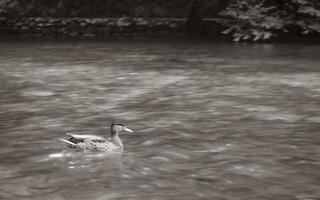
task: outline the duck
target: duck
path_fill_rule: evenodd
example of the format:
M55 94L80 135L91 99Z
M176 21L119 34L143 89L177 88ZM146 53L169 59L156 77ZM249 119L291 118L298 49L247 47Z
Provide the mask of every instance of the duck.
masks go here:
M87 135L75 134L67 133L68 139L61 139L59 140L65 143L66 143L68 148L78 150L76 151L95 152L103 152L118 151L122 151L123 149L123 144L119 136L119 132L124 132L133 133L133 130L130 129L123 124L121 123L113 122L111 125L111 138L107 139L101 136L86 134Z

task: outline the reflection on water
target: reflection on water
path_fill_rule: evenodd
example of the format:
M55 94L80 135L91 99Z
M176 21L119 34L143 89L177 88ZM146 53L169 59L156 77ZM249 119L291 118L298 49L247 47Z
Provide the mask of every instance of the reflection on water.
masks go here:
M319 182L320 178L320 140L318 131L320 127L320 83L319 56L314 52L319 52L320 46L286 45L245 45L172 42L156 42L133 41L129 42L19 42L1 42L0 51L0 115L0 146L0 199L52 199L56 200L71 199L191 199L294 199L304 200L320 198ZM68 132L80 133L92 133L107 136L110 123L115 120L124 122L135 131L135 135L121 135L126 148L123 154L93 154L68 152L58 140Z

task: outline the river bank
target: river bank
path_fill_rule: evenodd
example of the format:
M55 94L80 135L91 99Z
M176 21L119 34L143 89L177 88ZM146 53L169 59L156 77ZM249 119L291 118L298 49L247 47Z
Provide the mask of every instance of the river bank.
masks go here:
M33 18L11 19L8 20L2 19L0 23L1 24L0 33L2 35L13 35L58 36L85 37L108 36L126 36L149 35L158 35L162 36L175 35L182 35L186 33L186 18L129 18L127 17L119 18L53 18L49 17L45 18L41 17ZM223 28L219 23L217 19L203 19L203 34L210 35L219 34Z
M225 24L226 19L218 18L204 18L201 24L200 29L196 34L188 32L187 23L187 18L131 18L127 17L119 18L78 18L80 17L68 18L38 17L33 17L31 18L22 18L10 19L0 18L0 37L5 39L16 38L28 38L57 39L62 38L75 39L84 38L99 39L110 39L127 37L142 38L150 37L167 38L192 38L227 42L232 40L232 36L221 33L227 28L222 24ZM271 43L287 43L320 44L320 38L316 35L306 35L287 33L270 39L256 42ZM247 43L254 43L251 41L244 41Z

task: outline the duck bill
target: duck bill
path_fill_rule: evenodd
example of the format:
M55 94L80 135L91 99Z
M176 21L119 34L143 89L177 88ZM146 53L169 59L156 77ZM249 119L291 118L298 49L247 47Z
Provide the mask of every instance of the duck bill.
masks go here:
M125 126L124 125L124 129L123 130L129 133L133 133L134 131L130 129Z

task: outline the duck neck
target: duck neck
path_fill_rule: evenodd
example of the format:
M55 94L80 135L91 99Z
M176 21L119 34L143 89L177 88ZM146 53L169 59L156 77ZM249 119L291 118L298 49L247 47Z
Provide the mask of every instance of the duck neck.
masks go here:
M121 148L123 148L123 144L119 136L118 132L112 130L111 133L111 139L113 143L117 145Z

